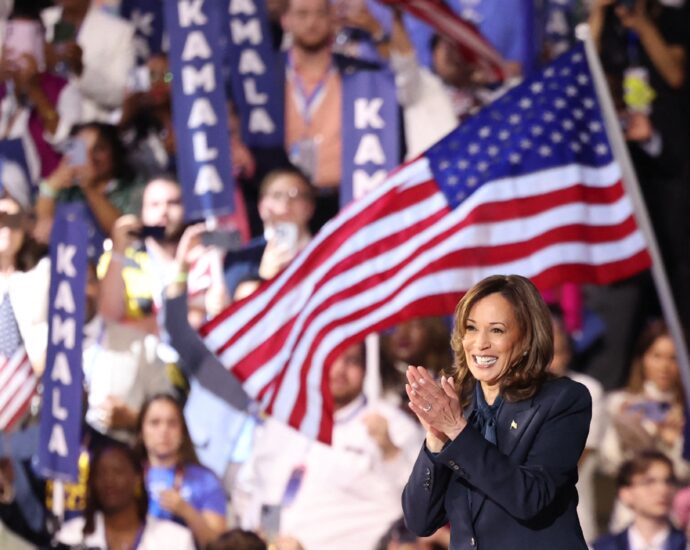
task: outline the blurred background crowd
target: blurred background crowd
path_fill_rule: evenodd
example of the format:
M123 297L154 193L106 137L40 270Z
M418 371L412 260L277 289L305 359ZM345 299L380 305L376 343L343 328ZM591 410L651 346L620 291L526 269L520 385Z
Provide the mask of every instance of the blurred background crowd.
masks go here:
M343 146L340 134L341 79L331 57L346 50L354 29L368 37L394 73L407 159L414 157L508 87L572 46L577 23L588 22L602 61L683 323L690 327L690 87L690 2L671 0L450 0L451 8L478 28L508 62L508 81L495 82L427 26L391 5L351 0L267 0L274 49L287 51L284 149L247 147L239 130L242 114L228 98L232 165L246 210L249 230L241 243L212 238L204 224L187 225L178 177L167 50L141 52L135 40L136 17L124 18L119 0L0 0L2 51L0 58L0 140L21 143L21 156L10 147L0 149L0 355L7 360L23 344L36 374L43 372L48 330L49 246L56 203L83 201L89 214L89 269L83 351L84 389L83 449L79 483L65 485L63 518L52 517L53 486L32 471L40 391L25 414L3 432L0 449L0 548L86 544L90 547L131 548L148 540L151 548L265 549L269 543L280 549L444 549L450 544L447 529L421 540L405 530L399 497L424 435L405 403L403 374L407 365L423 365L438 373L451 373L450 318L418 318L381 333L376 354L362 344L350 347L332 364L328 380L336 412L332 447L311 441L261 414L195 337L195 329L229 304L247 296L281 272L338 210ZM687 411L674 344L662 316L650 275L644 274L608 287L562 285L545 296L553 311L556 353L551 370L585 383L593 398L592 428L580 466L580 518L587 540L626 527L635 513L661 514L686 531L690 518L690 456L684 448ZM664 454L672 463L676 481L660 498L618 499L614 480L621 465L652 448ZM634 510L652 500L657 504L653 511ZM147 514L160 520L139 528Z

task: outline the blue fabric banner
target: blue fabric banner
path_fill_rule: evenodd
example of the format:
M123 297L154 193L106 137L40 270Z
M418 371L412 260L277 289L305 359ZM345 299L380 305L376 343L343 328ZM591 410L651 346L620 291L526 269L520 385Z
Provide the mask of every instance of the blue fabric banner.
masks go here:
M161 0L122 0L120 8L120 15L131 23L135 29L135 48L137 65L141 65L146 63L151 54L162 52L163 34L163 8Z
M283 57L280 53L273 50L272 41L266 10L265 2L257 0L229 0L227 15L227 53L233 97L241 119L243 140L249 147L280 147L284 145L284 66Z
M43 397L40 421L40 439L37 470L43 476L74 482L78 480L78 462L80 451L82 412L82 346L85 311L85 290L86 286L88 234L86 204L81 202L57 203L51 241L51 276L49 296L49 328L46 366L42 377Z
M341 207L355 200L380 183L388 172L400 164L400 125L394 76L388 69L372 70L351 70L347 68L342 72L343 94L342 142L342 175L340 195Z
M18 195L30 199L34 196L37 189L37 182L33 181L31 177L31 173L26 156L23 142L21 138L0 139L0 186L17 199ZM14 163L19 170L19 172L9 169L9 165ZM11 181L5 181L5 178L10 178ZM24 203L23 207L28 207Z
M172 86L173 119L176 139L178 176L182 185L186 219L191 220L212 216L218 216L235 213L234 182L232 175L227 107L221 72L221 21L225 20L221 4L211 0L166 0L164 4L166 29L170 40L169 63L173 77Z

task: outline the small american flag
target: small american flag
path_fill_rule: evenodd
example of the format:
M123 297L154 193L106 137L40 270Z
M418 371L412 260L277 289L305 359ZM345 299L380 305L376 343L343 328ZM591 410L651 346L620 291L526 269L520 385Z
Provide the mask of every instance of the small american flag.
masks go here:
M37 380L24 346L19 346L11 356L0 356L0 431L11 431L25 415L29 408L37 386Z
M421 156L394 171L383 184L341 212L281 274L247 299L231 306L201 329L207 345L242 382L247 393L260 402L265 411L311 437L330 442L333 410L325 368L346 346L368 334L412 317L451 313L463 292L487 275L511 272L529 277L543 290L567 281L606 284L648 268L651 261L621 180L621 169L613 158L582 44L489 105Z
M402 8L429 25L437 32L449 39L457 46L465 59L471 64L483 68L489 77L499 80L505 79L505 61L500 54L481 34L474 24L460 17L448 6L444 0L383 0L389 5Z

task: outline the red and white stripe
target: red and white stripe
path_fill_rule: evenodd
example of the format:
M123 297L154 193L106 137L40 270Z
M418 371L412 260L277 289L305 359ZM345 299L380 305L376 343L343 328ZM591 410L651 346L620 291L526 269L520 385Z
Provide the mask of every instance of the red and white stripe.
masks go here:
M37 386L37 379L24 347L20 346L10 358L0 357L0 430L9 431L22 419L28 410Z
M385 3L403 8L435 29L438 33L454 42L468 61L485 69L491 77L500 80L505 79L505 61L499 52L488 42L474 25L460 17L442 0L389 0Z
M248 299L232 306L202 329L206 344L242 382L248 394L260 400L271 415L322 441L330 441L332 408L323 369L344 347L367 334L414 316L451 313L461 294L485 276L496 273L518 273L531 278L539 287L548 288L565 281L607 283L636 273L650 265L644 240L635 223L632 207L624 192L618 165L614 163L598 169L572 165L485 184L455 209L451 209L434 181L425 156L401 167L380 187L352 205L331 221L280 276Z

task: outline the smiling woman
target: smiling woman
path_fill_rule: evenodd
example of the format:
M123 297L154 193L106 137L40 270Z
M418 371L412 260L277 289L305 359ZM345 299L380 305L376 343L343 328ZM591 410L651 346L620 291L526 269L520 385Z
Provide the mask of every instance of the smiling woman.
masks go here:
M409 367L407 391L411 410L417 415L428 434L403 494L406 524L419 536L431 535L441 526L451 523L451 549L478 547L484 548L587 549L577 516L577 463L584 448L591 416L591 399L585 387L566 378L550 378L547 369L553 354L553 338L549 311L535 286L526 278L513 275L488 277L469 290L457 306L451 344L455 355L454 374L437 382L424 367Z

